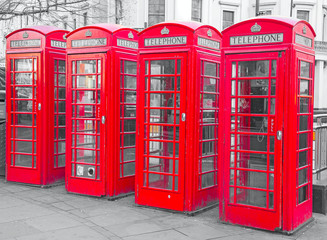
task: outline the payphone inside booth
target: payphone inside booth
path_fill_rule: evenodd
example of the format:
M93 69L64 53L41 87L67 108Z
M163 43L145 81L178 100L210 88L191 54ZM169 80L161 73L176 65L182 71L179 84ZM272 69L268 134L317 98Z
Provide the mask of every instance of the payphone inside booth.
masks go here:
M65 66L66 52L65 54L66 42L65 36L68 31L48 26L35 26L35 27L19 29L7 35L6 64L6 111L7 115L6 154L6 181L11 181L44 186L64 179L65 167L65 125L66 71Z
M67 35L68 82L67 87L67 127L67 154L66 188L68 192L96 196L105 196L112 199L134 192L135 164L136 85L138 37L137 31L114 24L98 24L76 29Z
M221 149L224 154L224 159L219 166L222 172L219 179L220 187L220 209L219 218L226 222L275 231L292 232L310 220L312 216L312 137L314 57L314 40L315 34L311 26L307 22L294 19L278 17L259 17L236 24L223 31L223 50L225 73L224 81L226 86L223 99L223 113L226 119L222 124L222 133L225 137L221 143Z
M220 54L221 34L213 27L194 22L168 22L158 24L146 29L139 34L139 59L140 69L138 83L138 118L137 123L139 135L137 141L136 192L135 200L137 204L168 209L190 213L216 204L218 196L217 183L218 165L218 144L220 65Z

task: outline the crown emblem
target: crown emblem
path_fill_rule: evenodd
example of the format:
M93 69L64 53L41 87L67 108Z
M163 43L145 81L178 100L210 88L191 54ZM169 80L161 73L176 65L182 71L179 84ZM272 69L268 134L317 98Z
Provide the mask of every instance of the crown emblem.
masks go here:
M87 37L91 37L92 36L92 32L89 30L85 32L85 36Z
M260 32L261 30L261 26L256 23L251 27L251 32Z
M161 33L162 35L169 34L169 29L165 27L161 30Z
M208 37L212 37L212 31L209 29L207 32Z
M23 34L23 38L28 38L29 36L29 34L25 31Z
M133 39L134 37L133 33L130 31L128 35L128 38Z
M66 32L63 36L63 39L66 40L67 38L67 34Z
M304 35L305 34L307 33L307 30L305 26L304 26L302 31Z

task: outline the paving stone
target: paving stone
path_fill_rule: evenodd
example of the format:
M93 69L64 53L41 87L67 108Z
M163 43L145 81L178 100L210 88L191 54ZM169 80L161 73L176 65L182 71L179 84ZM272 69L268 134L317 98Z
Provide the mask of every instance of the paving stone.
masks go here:
M40 233L41 232L37 229L21 221L12 221L14 222L2 223L0 225L0 239L6 239L29 235Z
M80 227L76 227L63 229L47 232L38 234L35 234L32 236L17 237L16 239L19 240L86 240L84 239L91 240L108 240L108 237L102 235L89 227L83 226L78 226Z
M117 224L121 224L135 221L140 220L148 219L148 217L147 216L132 210L124 210L117 212L113 212L109 214L102 215L88 218L87 219L95 223L96 225L104 227Z
M122 239L126 240L188 240L192 239L174 230L167 230L165 231L161 231L150 233L132 236L126 237Z
M17 206L21 206L26 204L30 204L29 203L20 199L16 198L13 196L1 196L0 201L0 209L8 208Z
M60 229L73 227L82 225L81 223L73 219L63 215L57 214L51 214L53 215L49 215L40 217L36 217L29 219L25 221L27 224L43 232L45 232Z
M234 233L230 231L224 231L224 228L218 228L220 227L215 228L201 224L197 224L199 225L186 226L188 227L175 228L175 230L182 233L187 236L188 236L193 239L208 239L226 236L236 234L237 232L236 230Z
M63 202L58 202L50 204L52 205L52 206L62 210L66 211L74 209L74 207L71 207L73 206L67 204Z
M110 214L115 212L119 212L123 210L129 210L130 208L123 206L117 206L112 204L111 205L109 201L106 205L106 203L99 205L95 205L90 207L84 208L80 208L69 211L71 213L77 216L84 218L97 216L102 215Z
M13 221L26 219L34 217L49 215L54 213L54 212L45 208L38 206L30 204L25 205L13 207L2 209L0 209L0 223L9 222Z
M153 218L153 220L152 221L160 226L163 226L169 228L176 228L189 226L193 226L198 224L198 222L196 219L196 218L189 217L181 214L173 214L171 213L170 215L163 217Z
M112 232L116 235L120 237L125 237L135 235L160 231L164 230L168 230L163 227L151 222L147 220L143 221L139 221L126 223L122 224L108 226L105 228Z

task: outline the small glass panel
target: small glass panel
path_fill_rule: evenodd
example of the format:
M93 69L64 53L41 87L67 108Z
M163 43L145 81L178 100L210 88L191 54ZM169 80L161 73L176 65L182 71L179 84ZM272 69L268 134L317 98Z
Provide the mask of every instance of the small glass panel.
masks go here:
M268 96L269 82L269 80L267 79L256 79L252 80L238 80L238 95L242 96L253 95L261 95Z
M204 66L203 65L204 69L203 75L208 76L218 77L217 76L217 64L215 63L213 63L205 61L203 62Z
M307 165L308 161L307 163L308 155L308 151L301 151L303 152L299 152L298 155L298 166L299 168Z
M93 150L80 149L76 149L76 162L85 163L95 163L95 151Z
M15 71L33 71L32 59L15 59Z
M131 163L127 163L123 164L123 170L124 174L122 175L127 176L131 176L135 174L135 162L129 162Z
M309 107L310 99L308 98L299 98L300 102L299 109L299 113L309 113Z
M96 73L96 60L83 60L81 61L76 61L77 65L77 74L89 74Z
M201 187L204 188L212 186L215 184L215 173L213 172L209 172L211 173L202 174L201 179L202 177L201 182L202 182Z
M298 203L301 203L307 200L308 198L308 185L304 186L300 188L299 187L298 194Z
M96 88L96 76L85 76L79 75L81 76L77 76L77 88Z
M299 94L302 95L310 95L309 88L309 80L300 80L300 85Z
M33 84L32 73L15 73L15 83L18 85L31 85Z
M133 61L126 61L125 59L124 64L124 72L125 74L129 74L136 75L137 73L137 63Z
M175 60L153 60L155 61L151 61L151 75L162 74L174 74L175 72Z
M308 182L308 177L307 172L308 174L308 170L309 169L305 168L298 171L298 186L302 185L303 184Z
M246 205L261 207L266 208L267 206L267 192L263 191L246 189L237 189L236 199L236 203Z
M13 97L17 99L33 99L33 88L31 87L16 87L15 90L15 95Z
M309 119L310 119L308 115L302 115L300 116L299 117L299 131L311 130L310 129L310 128L308 124L309 123Z
M276 60L272 60L271 63L271 76L275 77L276 75Z
M258 114L267 114L268 112L268 107L269 99L267 98L238 98L238 111L239 113Z
M175 87L175 77L151 77L150 83L151 85L151 91L174 91Z
M299 149L307 148L309 145L308 146L309 134L307 133L301 133L303 134L299 134Z
M26 155L14 154L15 166L24 167L32 167L32 155ZM35 169L35 164L34 167Z
M240 61L238 64L238 76L241 77L252 77L269 76L269 60L266 60L262 61Z
M241 132L253 132L266 133L268 129L268 118L266 117L248 116L239 116L237 121L238 123L238 131Z
M309 62L301 61L300 62L300 76L303 77L309 78L310 76L310 64Z
M148 176L148 187L150 188L154 188L163 189L172 190L173 185L172 182L173 179L172 176L163 175L157 174L151 174L151 172Z

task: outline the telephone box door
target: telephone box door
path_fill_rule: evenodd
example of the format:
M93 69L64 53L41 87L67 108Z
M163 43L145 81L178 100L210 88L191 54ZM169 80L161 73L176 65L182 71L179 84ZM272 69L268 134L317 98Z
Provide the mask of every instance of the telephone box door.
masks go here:
M181 53L153 54L141 55L140 62L141 69L140 94L140 110L139 147L139 166L139 179L137 185L137 203L144 205L153 206L175 210L183 211L184 203L184 181L185 125L185 121L187 117L185 112L186 104L185 94L186 92L186 54Z
M225 215L220 217L229 222L254 227L274 230L281 227L281 183L282 153L283 93L284 52L272 52L268 53L226 55L226 81L227 87L225 112L230 116L224 120L231 122L225 132L227 137L225 140L226 146L224 146L227 161L224 166L224 199Z
M104 71L106 62L106 58L104 54L85 54L81 55L68 55L68 66L67 103L68 101L67 114L69 123L67 123L67 146L67 159L67 179L66 183L68 191L84 194L98 196L105 195L105 144L105 129L107 118L105 114L106 107L105 100L105 89L106 85Z
M41 123L40 117L41 105L41 98L40 94L42 90L40 78L40 54L36 53L34 54L12 54L8 55L7 70L7 88L11 90L7 92L8 125L7 136L7 180L35 184L41 184L41 179L39 138L42 134L42 130L39 124Z

